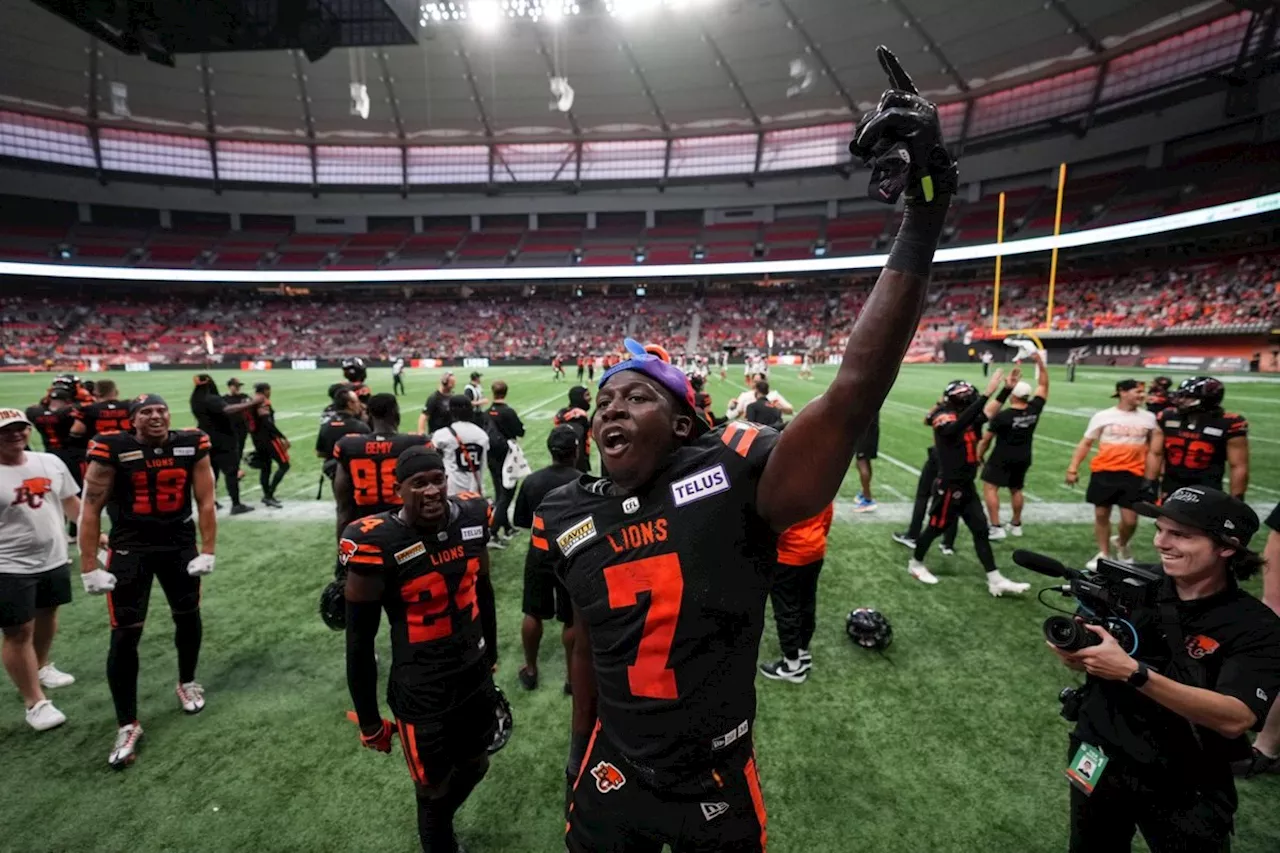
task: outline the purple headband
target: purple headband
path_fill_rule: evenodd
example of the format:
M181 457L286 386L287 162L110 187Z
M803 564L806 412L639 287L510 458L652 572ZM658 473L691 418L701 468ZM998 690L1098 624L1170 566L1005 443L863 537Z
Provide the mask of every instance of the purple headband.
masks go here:
M697 413L694 392L687 376L680 369L649 352L639 343L633 339L625 338L624 345L630 355L629 359L618 364L606 371L599 382L598 388L602 388L609 378L620 372L630 370L642 373L656 381L679 401L685 403L691 411Z

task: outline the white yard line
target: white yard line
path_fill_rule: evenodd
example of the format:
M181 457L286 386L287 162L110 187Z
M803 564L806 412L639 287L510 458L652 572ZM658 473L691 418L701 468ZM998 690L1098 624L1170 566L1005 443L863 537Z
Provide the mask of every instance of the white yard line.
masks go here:
M1045 501L1041 498L1029 491L1024 489L1023 492L1025 498L1029 501L1035 503L1044 503Z
M921 470L883 452L878 452L878 458L886 461L918 478L921 474Z
M887 483L877 484L876 488L881 488L888 492L900 500L905 501L909 501L908 496Z
M1035 439L1062 446L1074 448L1077 446L1078 442L1072 442L1059 439L1037 432L1035 435Z

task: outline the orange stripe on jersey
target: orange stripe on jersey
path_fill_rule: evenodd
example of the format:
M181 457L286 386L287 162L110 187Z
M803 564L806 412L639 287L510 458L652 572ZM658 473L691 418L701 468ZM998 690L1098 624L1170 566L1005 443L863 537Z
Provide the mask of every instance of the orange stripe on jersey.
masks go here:
M365 553L379 555L382 553L381 549L376 545L365 543L357 544L357 553Z
M750 794L760 828L760 847L761 853L765 853L767 846L767 815L759 781L754 755L748 761L744 770Z
M382 558L357 554L349 557L346 562L367 565L376 565L380 566L383 562Z
M545 530L545 523L543 519L540 515L534 514L532 524L532 529L537 530Z
M198 447L203 450L207 450L211 449L211 442L209 438L206 434L201 434Z
M531 537L531 544L537 549L545 551L549 551L549 543L547 539L533 534Z
M741 429L740 425L737 422L729 424L722 435L722 442L727 446L732 446L732 441Z
M743 435L734 451L744 458L746 458L750 447L759 434L759 429L753 426L748 426L743 428Z
M479 498L482 496L474 491L464 491L456 495L456 498L460 500L469 500Z

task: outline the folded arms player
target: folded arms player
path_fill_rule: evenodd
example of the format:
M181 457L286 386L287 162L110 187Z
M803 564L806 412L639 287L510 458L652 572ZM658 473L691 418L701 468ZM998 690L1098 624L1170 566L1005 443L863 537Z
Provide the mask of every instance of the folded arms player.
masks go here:
M907 193L906 215L881 276L853 329L834 382L793 420L785 432L735 422L714 431L694 413L695 396L686 376L668 362L629 340L630 358L604 374L591 427L611 479L582 478L547 495L533 524L536 540L551 552L575 608L573 744L567 770L572 783L567 842L569 851L656 851L665 843L675 850L764 850L766 822L752 747L755 666L779 532L822 511L837 494L860 438L880 409L920 318L933 255L958 175L942 144L936 109L921 97L886 50L881 56L893 86L861 121L851 150L872 167L872 195L889 202Z

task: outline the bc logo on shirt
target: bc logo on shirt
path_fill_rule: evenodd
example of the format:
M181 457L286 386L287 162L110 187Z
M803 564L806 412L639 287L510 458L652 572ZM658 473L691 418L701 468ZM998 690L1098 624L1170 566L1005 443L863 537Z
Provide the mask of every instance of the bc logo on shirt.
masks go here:
M27 505L34 509L39 509L45 501L45 496L52 491L52 481L47 478L37 477L25 479L15 490L14 505Z

